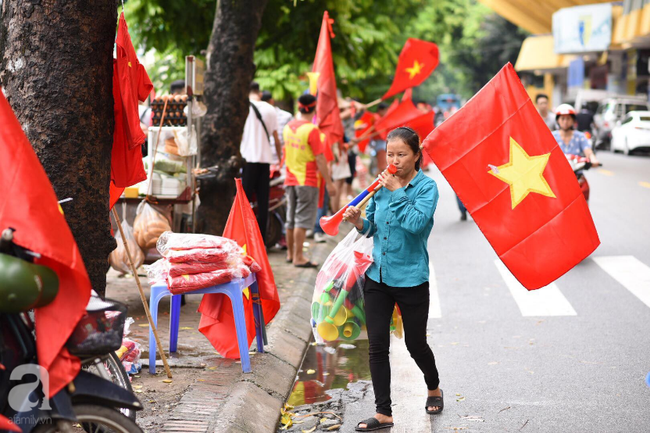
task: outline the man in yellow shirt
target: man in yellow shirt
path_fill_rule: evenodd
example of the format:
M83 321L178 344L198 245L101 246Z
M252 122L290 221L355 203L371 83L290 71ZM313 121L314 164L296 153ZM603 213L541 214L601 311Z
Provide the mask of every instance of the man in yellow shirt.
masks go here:
M326 158L323 154L325 144L320 131L313 121L316 111L316 98L308 93L298 97L298 113L295 119L286 125L283 132L286 164L285 189L287 197L286 233L288 250L287 257L287 262L291 262L297 267L309 268L318 266L303 255L303 245L307 230L313 228L316 219L319 197L319 189L323 179L330 196L335 195L336 190L328 171Z

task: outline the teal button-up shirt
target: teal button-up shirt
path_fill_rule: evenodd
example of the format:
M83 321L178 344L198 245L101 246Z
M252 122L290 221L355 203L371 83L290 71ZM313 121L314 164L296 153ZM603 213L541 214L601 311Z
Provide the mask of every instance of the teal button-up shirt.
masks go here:
M391 192L385 188L380 189L369 202L366 211L366 218L361 233L374 238L373 261L367 272L367 276L377 282L381 282L393 287L413 287L429 281L429 258L427 248L427 242L434 223L433 217L439 197L438 189L435 182L420 170L407 186Z

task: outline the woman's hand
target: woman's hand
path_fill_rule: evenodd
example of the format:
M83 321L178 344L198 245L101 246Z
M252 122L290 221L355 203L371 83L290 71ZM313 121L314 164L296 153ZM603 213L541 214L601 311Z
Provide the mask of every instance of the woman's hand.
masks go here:
M348 222L352 224L359 230L363 230L363 221L361 218L361 210L353 206L349 206L344 213L343 218Z
M382 186L386 188L392 192L398 189L402 188L402 187L395 175L392 175L386 170L379 175L379 182Z

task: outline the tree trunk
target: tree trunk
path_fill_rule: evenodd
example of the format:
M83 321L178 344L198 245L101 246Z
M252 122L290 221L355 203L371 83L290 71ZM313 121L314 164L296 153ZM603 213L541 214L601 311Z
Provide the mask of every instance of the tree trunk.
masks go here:
M199 193L201 202L198 212L198 230L205 233L222 234L232 202L235 190L234 180L244 163L240 153L240 145L244 126L249 110L249 87L255 72L253 57L256 39L261 26L261 19L268 0L218 0L213 30L208 51L208 69L205 75L205 84L204 99L208 110L203 120L201 143L201 166L205 168L217 166L218 170L216 177L208 180L202 180Z
M105 292L108 255L115 246L110 230L108 204L113 127L112 58L117 19L117 3L113 1L61 0L12 0L2 2L2 21L0 25L0 78L7 98L46 171L59 199L71 197L72 201L62 205L66 218L78 245L93 287L100 295Z

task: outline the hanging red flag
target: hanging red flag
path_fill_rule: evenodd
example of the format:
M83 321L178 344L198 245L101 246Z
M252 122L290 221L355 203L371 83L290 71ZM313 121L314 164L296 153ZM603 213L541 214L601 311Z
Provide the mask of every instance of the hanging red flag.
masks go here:
M406 126L414 130L422 140L428 136L434 128L434 121L435 113L432 111L423 114L409 121L404 124L398 126Z
M549 284L564 274L594 251L600 243L591 215L576 178L563 153L536 110L512 66L509 62L502 70L461 109L432 132L423 143L425 149L458 195L500 258L518 280L530 291Z
M116 40L116 52L117 56L113 64L113 88L115 127L113 137L113 143L111 163L111 178L116 187L123 188L133 185L146 179L142 158L141 146L147 138L141 128L138 107L138 100L145 101L152 91L153 86L144 67L139 63L129 35L123 12L120 16Z
M439 50L435 43L409 38L405 44L399 56L394 78L390 88L382 98L384 100L408 89L419 85L424 82L438 65L439 61Z
M54 269L59 279L59 292L52 304L35 309L37 355L39 364L49 373L49 396L54 395L78 374L80 367L80 360L69 353L64 345L84 313L90 296L91 285L81 256L46 173L5 98L0 90L0 179L0 188L3 192L0 196L0 230L10 227L15 229L14 239L17 244L42 255L34 262Z
M325 155L329 162L334 159L331 149L334 144L343 142L344 132L339 109L335 75L332 56L330 37L335 37L332 28L334 20L329 18L329 14L326 10L324 14L315 58L312 71L316 78L317 86L317 106L316 113L318 128L327 136L327 142Z
M241 179L235 179L237 191L224 231L223 236L237 242L262 268L256 275L262 307L265 324L269 323L275 316L280 307L279 297L264 243L253 211L243 189ZM199 331L205 335L219 353L226 358L239 359L239 351L231 303L221 294L205 294L199 307L199 311L202 315L200 320ZM249 296L244 299L249 347L255 337L255 326L252 300Z

